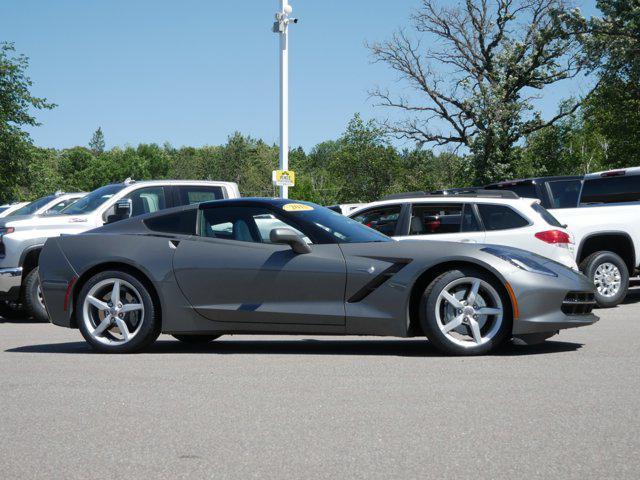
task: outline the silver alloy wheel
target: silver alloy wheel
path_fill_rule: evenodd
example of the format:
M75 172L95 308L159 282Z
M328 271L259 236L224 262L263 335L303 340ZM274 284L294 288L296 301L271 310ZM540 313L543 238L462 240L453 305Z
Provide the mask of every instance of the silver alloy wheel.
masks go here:
M619 291L622 283L620 270L615 264L606 262L599 265L594 273L594 283L599 293L605 297L614 297Z
M133 285L121 278L109 278L99 282L90 289L83 302L83 321L87 330L93 339L107 345L119 345L127 343L138 334L143 323L144 315L144 307L141 295Z
M455 344L466 348L470 348L487 343L497 335L503 322L504 310L500 296L493 286L483 280L472 277L465 277L453 281L446 285L440 293L436 302L435 314L438 327L448 340Z

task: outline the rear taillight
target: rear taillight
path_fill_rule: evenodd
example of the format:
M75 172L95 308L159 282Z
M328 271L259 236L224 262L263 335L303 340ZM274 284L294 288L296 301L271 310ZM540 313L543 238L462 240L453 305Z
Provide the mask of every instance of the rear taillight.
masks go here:
M567 248L571 244L573 244L573 241L570 235L566 232L559 230L550 230L546 231L535 233L535 237L547 243Z
M70 304L72 290L74 285L77 280L78 277L74 275L69 281L66 290L63 307L64 311L67 311L69 307L69 302Z

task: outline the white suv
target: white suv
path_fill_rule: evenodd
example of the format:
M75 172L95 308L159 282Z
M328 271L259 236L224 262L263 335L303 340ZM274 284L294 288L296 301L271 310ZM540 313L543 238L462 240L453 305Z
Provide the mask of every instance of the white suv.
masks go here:
M574 242L570 233L536 200L520 198L512 192L479 192L457 195L395 195L381 201L374 202L352 212L349 217L398 240L429 240L495 244L519 248L533 252L577 270L574 254Z
M125 218L177 206L219 199L241 197L236 183L228 182L175 180L143 181L139 182L129 180L100 187L62 210L60 214L29 217L8 217L0 219L0 299L10 304L22 302L29 313L37 319L44 320L48 318L41 296L38 275L38 261L40 252L47 238L67 234L81 233Z

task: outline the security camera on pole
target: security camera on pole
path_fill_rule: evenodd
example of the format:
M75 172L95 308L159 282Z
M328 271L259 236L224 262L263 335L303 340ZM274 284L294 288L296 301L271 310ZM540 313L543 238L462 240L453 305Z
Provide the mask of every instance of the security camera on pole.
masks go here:
M273 182L280 187L280 198L288 198L288 187L294 185L293 179L296 178L294 174L288 170L289 136L288 130L289 124L288 99L288 31L289 24L298 22L298 19L290 17L293 8L288 4L288 0L279 0L281 8L279 12L274 16L276 20L273 26L273 32L279 34L280 38L280 141L279 170L273 172Z

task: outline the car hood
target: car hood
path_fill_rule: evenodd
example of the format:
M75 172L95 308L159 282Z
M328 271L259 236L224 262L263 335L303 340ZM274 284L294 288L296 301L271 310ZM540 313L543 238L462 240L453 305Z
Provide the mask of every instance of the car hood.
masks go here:
M0 219L0 228L5 227L12 227L16 229L28 229L49 228L57 226L63 226L87 223L89 222L89 216L84 216L80 215L76 216L72 215L47 215L45 216L33 215L23 216L7 217Z

